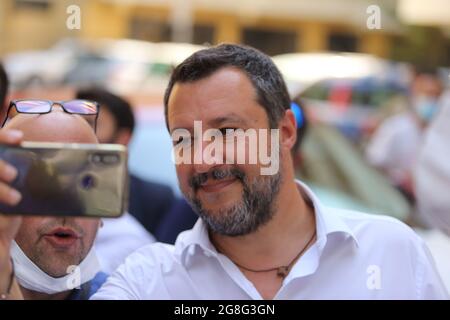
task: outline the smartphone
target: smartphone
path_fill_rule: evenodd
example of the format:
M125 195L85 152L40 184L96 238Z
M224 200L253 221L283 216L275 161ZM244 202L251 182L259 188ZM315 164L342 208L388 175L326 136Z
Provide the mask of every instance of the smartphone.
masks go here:
M127 210L128 200L128 183L127 150L123 145L109 144L50 143L44 142L24 142L19 146L0 145L0 158L17 168L18 176L10 185L22 194L22 199L15 207L0 203L0 213L6 214L94 217L118 217Z

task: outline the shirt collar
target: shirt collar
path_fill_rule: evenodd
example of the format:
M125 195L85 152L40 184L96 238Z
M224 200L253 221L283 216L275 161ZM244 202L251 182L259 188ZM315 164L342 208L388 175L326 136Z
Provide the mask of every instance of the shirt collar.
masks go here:
M351 237L355 243L357 247L359 247L359 243L356 236L349 226L342 218L339 214L340 209L331 208L324 205L321 202L318 198L308 186L302 182L296 179L296 182L300 192L304 191L304 193L311 202L313 206L315 214L316 220L316 229L317 239L320 241L324 241L323 246L324 246L329 235L334 234L339 234L345 237Z
M296 180L297 185L299 189L311 202L313 206L316 218L316 229L317 241L319 244L319 250L322 251L326 244L329 235L334 234L342 235L346 238L350 237L359 248L359 243L354 233L346 223L337 213L335 209L324 206L310 188L300 181ZM179 255L181 262L185 265L189 264L190 260L197 250L201 250L203 254L216 257L218 253L216 249L210 241L208 230L202 219L198 219L193 228L180 234L176 241L175 248L175 254Z
M192 229L187 231L182 232L178 237L175 244L175 254L179 256L182 264L186 266L190 262L190 258L195 254L196 250L201 250L206 255L217 256L218 252L213 245L210 240L208 230L206 225L201 218L199 218Z

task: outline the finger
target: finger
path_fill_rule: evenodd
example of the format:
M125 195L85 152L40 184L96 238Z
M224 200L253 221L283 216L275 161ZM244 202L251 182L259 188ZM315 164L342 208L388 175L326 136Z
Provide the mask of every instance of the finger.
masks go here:
M8 241L14 239L17 232L20 227L22 220L22 216L18 215L8 215L0 214L0 238L2 237L6 237Z
M0 160L0 180L7 182L11 182L16 178L18 173L17 169L13 166L2 160Z
M3 183L0 183L0 202L4 203L8 205L13 206L19 203L21 199L21 194L16 190Z
M7 144L16 145L21 143L23 137L23 133L21 131L12 129L4 129L0 130L0 143Z

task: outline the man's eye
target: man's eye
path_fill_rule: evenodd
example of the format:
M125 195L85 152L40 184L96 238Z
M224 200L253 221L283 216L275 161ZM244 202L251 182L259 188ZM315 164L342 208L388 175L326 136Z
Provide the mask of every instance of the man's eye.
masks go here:
M185 144L190 142L190 138L188 137L180 137L179 139L175 140L173 140L173 145L175 146L181 144Z
M228 136L234 134L234 133L236 129L237 128L226 127L224 128L220 128L219 130L223 136Z

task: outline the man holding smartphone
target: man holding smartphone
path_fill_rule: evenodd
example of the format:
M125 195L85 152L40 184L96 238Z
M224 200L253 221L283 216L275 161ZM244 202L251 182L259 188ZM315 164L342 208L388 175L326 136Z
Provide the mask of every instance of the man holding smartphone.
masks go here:
M0 252L0 294L5 298L18 298L22 295L26 299L86 299L95 292L106 279L106 275L100 272L100 267L94 251L93 246L101 221L97 218L27 216L22 218L15 216L0 216L0 235L1 239ZM11 120L5 129L0 129L0 144L18 145L22 140L33 141L87 143L98 143L94 132L84 120L77 116L68 114L62 111L55 110L45 115L18 115ZM8 185L17 177L17 169L2 161L0 165L0 173L2 181L0 185L0 201L13 206L20 201L20 194ZM16 287L10 288L13 272L20 290Z
M102 273L93 248L93 244L101 223L100 219L94 218L29 216L23 217L12 215L8 216L0 214L0 299L88 299L106 279L106 274ZM44 115L28 114L17 114L0 132L0 145L18 146L24 140L33 141L84 143L98 143L96 136L88 122L78 115L66 113L55 105L52 112ZM21 194L10 186L18 174L17 168L0 159L0 202L12 206L16 205L21 199ZM2 77L0 88L7 88L6 77ZM6 90L2 91L0 103L2 106Z

